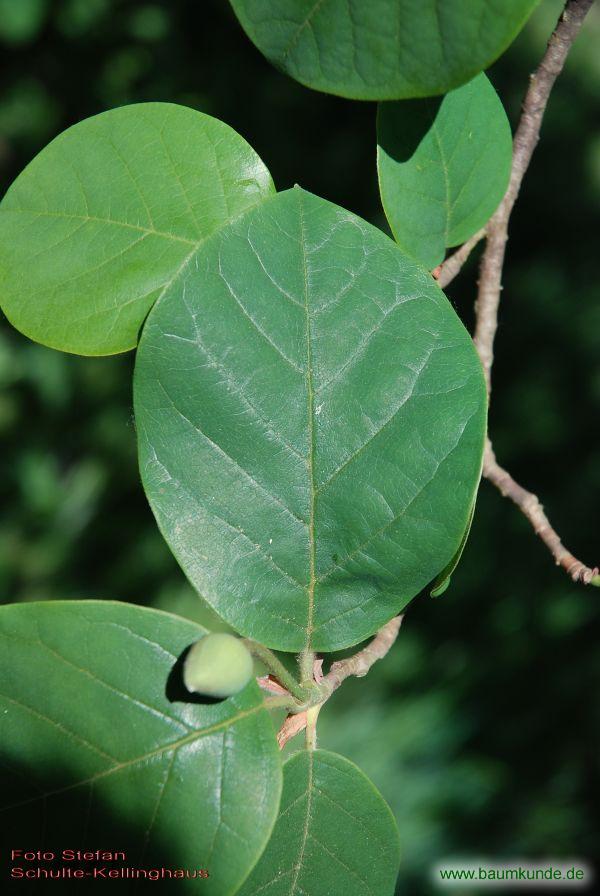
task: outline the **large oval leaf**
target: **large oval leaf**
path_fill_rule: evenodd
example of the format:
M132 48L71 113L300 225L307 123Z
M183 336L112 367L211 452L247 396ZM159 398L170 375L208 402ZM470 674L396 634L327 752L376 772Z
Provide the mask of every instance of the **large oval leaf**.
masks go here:
M368 778L350 761L334 753L318 750L295 753L286 763L280 814L271 839L264 854L240 892L240 896L256 896L261 892L272 896L373 896L393 896L400 857L398 831L390 809Z
M149 309L205 237L274 191L269 172L248 144L230 126L192 109L165 103L147 103L115 109L87 119L64 132L47 146L15 181L0 205L0 303L10 321L28 337L55 348L88 355L111 354L135 347L140 327Z
M384 234L353 215L298 188L271 198L207 242L148 316L138 350L134 386L141 474L146 492L163 534L191 581L221 615L240 632L281 650L335 650L366 638L396 613L448 564L461 542L479 478L485 425L486 396L480 365L468 334L432 278L410 260Z
M464 83L493 62L513 40L539 0L505 0L500 4L487 0L423 0L417 3L406 0L230 0L245 31L261 52L275 65L306 86L346 97L360 99L398 99L441 94Z
M11 847L100 849L126 850L126 861L107 866L208 868L208 880L175 881L182 891L222 895L234 892L261 854L276 818L281 786L280 762L274 729L255 682L235 697L214 705L171 701L164 695L171 671L180 653L203 633L197 625L167 614L119 603L87 601L16 605L0 608L0 683L3 828L10 831Z
M394 236L402 247L431 270L443 260L446 248L463 243L485 224L500 202L508 185L512 156L511 129L500 99L486 76L482 74L469 83L449 93L442 101L428 100L380 104L378 116L378 170L382 202Z

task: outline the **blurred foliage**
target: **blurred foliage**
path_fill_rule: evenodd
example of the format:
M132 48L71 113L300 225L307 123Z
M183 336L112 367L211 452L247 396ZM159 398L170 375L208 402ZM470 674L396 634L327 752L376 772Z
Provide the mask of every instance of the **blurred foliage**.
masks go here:
M404 855L399 890L419 896L432 892L428 867L447 856L598 857L600 686L600 593L569 584L517 511L484 483L469 544L448 593L436 600L421 596L411 607L394 652L363 681L349 681L321 714L321 743L358 761L389 799L400 823ZM280 189L297 182L384 227L375 174L374 107L308 91L271 68L245 39L224 0L153 2L131 0L0 0L0 176L4 189L43 145L66 126L106 108L135 101L162 100L187 104L222 118L242 133L266 161ZM566 544L587 562L598 561L600 454L596 424L600 395L597 241L600 201L600 130L597 110L600 91L600 8L594 7L552 97L539 146L512 220L495 369L491 429L499 457L519 480L539 493ZM0 581L5 601L95 597L146 603L219 625L189 587L159 535L138 483L131 401L132 355L97 360L62 355L29 342L0 322L0 425L1 453ZM526 84L562 6L557 0L543 0L526 29L490 73L514 125ZM474 258L448 293L468 327L471 323L477 263Z

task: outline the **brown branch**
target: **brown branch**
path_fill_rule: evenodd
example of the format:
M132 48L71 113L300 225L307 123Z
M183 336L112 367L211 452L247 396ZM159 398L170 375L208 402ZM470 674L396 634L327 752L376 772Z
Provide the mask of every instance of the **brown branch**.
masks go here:
M483 228L478 231L458 249L451 255L446 258L444 262L435 269L432 273L441 288L445 288L457 275L466 261L474 247L485 237L487 229Z
M499 207L488 223L486 248L481 261L474 341L483 364L488 392L491 388L491 369L493 361L493 346L498 323L498 308L500 299L502 274L510 215L518 195L522 181L539 138L541 124L551 90L557 77L562 70L569 50L580 29L584 18L594 0L569 0L549 41L546 52L538 68L531 77L514 140L512 168L508 189Z
M311 729L309 739L314 749L316 716L323 705L348 676L364 677L375 662L381 659L387 654L397 638L403 616L397 616L384 625L370 643L355 655L333 663L327 675L321 676L322 659L314 660L313 673L314 680L322 688L323 700L319 703L300 712L287 715L279 731L277 737L281 750L288 741L303 731L307 726Z
M494 356L494 342L498 325L498 312L502 287L502 275L510 216L518 195L522 181L538 141L543 117L552 88L565 63L569 51L594 0L568 0L549 42L541 63L530 79L513 145L513 160L508 189L499 207L486 226L486 247L481 261L474 341L483 366L488 395L491 391L491 373ZM557 564L564 568L575 582L600 585L597 567L592 569L575 558L563 545L560 538L551 525L538 498L518 484L507 471L498 464L490 441L488 439L484 456L483 475L518 506L552 554Z
M537 496L520 486L507 471L498 464L491 444L488 439L484 459L484 476L498 488L502 495L512 500L530 522L535 532L549 549L557 564L567 572L574 582L589 584L600 585L599 568L591 569L573 556L563 545L560 538L550 523Z
M375 662L385 657L395 642L403 619L402 615L394 618L381 628L372 641L364 648L354 655L342 660L333 663L328 673L324 676L322 684L327 690L329 696L339 687L346 678L351 676L364 677Z

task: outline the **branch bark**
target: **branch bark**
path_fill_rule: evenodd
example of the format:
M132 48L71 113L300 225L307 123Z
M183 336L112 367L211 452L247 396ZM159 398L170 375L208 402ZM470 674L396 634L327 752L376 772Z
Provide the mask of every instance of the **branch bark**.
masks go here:
M508 189L499 207L488 223L486 248L482 258L476 312L477 317L474 338L484 369L488 392L491 388L491 369L493 361L493 346L497 329L503 264L508 233L508 222L520 189L522 181L539 138L541 124L551 90L563 67L570 48L580 29L584 18L592 5L593 0L569 0L549 41L547 49L541 63L530 79L513 145L513 161Z
M364 677L376 661L384 658L395 642L404 616L397 616L384 625L370 643L355 655L333 663L327 675L322 676L321 672L322 660L314 660L313 676L315 681L322 689L323 699L321 703L300 712L288 715L280 728L277 737L281 750L288 741L306 729L310 729L307 738L307 747L314 749L316 744L315 721L321 706L326 702L345 679L351 676Z
M474 342L482 362L488 393L491 394L491 373L494 357L494 342L498 325L498 312L502 287L502 275L510 216L518 195L522 181L538 141L543 117L553 85L563 68L569 51L594 0L568 0L549 42L543 59L530 79L513 145L513 161L508 189L499 207L486 226L486 247L482 257L476 306L476 320ZM551 525L538 498L518 484L507 471L498 464L490 441L488 440L484 456L483 475L516 504L531 523L535 531L550 550L557 564L564 568L574 581L586 584L600 585L597 568L590 568L577 559L563 546L560 538Z
M482 228L476 233L442 263L432 274L441 288L445 287L457 276L473 249L486 235L486 228Z
M564 546L559 536L550 523L537 496L520 486L507 471L498 464L491 444L488 439L484 460L484 476L498 488L502 495L512 500L528 519L536 533L549 549L557 564L567 572L574 582L589 584L600 585L599 571L597 567L593 569L588 567L572 555Z
M389 652L397 637L404 616L400 615L394 618L381 628L372 641L364 648L353 656L333 663L329 671L323 678L321 683L326 689L329 696L340 686L345 679L351 676L364 677L376 661L382 659Z

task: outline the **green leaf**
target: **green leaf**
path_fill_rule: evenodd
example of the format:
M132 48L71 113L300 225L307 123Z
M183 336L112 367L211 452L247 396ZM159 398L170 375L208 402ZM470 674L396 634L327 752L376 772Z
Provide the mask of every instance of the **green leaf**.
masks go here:
M106 601L87 601L13 605L0 608L0 705L3 719L0 741L3 826L11 831L11 845L63 849L67 847L125 849L126 867L208 868L211 877L204 881L178 881L184 892L201 892L218 896L234 892L253 866L267 842L277 814L281 784L280 760L273 727L255 681L233 698L210 706L186 701L189 697L164 695L178 655L204 632L197 625L162 612Z
M354 99L400 99L441 94L464 83L491 64L512 42L539 0L505 0L500 4L486 0L421 0L417 4L401 0L242 0L231 0L234 10L247 34L262 53L277 67L308 87Z
M380 189L384 209L393 233L399 245L431 270L443 260L446 248L463 243L484 225L496 209L508 186L512 157L511 129L499 97L485 75L481 74L466 85L448 94L441 102L433 100L380 104L378 116L378 165Z
M148 317L137 354L134 395L142 481L162 532L192 583L222 617L241 633L280 650L334 650L362 641L403 608L453 558L464 532L480 474L487 401L480 364L467 332L434 281L381 232L345 210L296 188L265 202L203 244Z
M373 896L393 896L400 858L398 830L390 809L369 779L350 761L334 753L318 750L295 753L286 763L280 814L271 839L261 859L241 890L239 896L267 893L271 896Z
M475 501L474 501L465 530L458 549L456 553L448 565L438 576L431 586L430 596L435 597L439 597L443 595L450 585L452 576L459 563L469 536L475 511Z
M27 336L51 347L82 354L99 355L126 351L136 345L139 329L149 309L205 238L274 191L269 172L248 144L226 124L191 109L170 104L150 103L118 108L83 121L58 136L30 164L14 183L0 205L0 301L9 320Z

